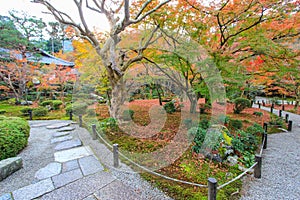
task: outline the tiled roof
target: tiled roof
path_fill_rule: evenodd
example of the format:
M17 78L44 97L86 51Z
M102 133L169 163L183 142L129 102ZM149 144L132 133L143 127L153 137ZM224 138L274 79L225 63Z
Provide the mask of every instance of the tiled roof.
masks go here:
M46 64L52 64L64 66L68 66L72 67L75 66L74 62L69 62L65 60L58 58L48 53L43 50L39 50L35 53L35 54L31 52L26 53L27 60L31 62L36 62ZM10 53L10 50L4 48L0 48L0 53L7 53L7 55ZM22 58L21 54L16 54L13 56L17 59L21 59ZM5 58L3 57L9 58L7 57L9 56L4 56L0 54L0 58ZM36 56L36 53L39 55L40 56Z

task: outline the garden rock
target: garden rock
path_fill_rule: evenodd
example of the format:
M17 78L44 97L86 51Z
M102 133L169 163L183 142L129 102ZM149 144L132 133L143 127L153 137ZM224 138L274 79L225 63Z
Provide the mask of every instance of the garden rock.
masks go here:
M0 161L0 181L1 181L16 171L22 168L23 164L22 159L21 157L11 157L13 158L8 158Z
M238 162L238 157L236 156L228 156L227 161L231 167L232 166L233 166L237 164Z
M61 132L71 131L75 130L75 127L64 127L59 129L56 131Z
M58 123L56 124L50 125L45 128L49 129L59 129L70 125L70 123Z

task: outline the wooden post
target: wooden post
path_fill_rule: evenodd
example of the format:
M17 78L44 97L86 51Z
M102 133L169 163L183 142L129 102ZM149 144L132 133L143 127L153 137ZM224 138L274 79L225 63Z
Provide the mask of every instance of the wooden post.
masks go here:
M288 123L288 131L292 131L292 125L293 121L289 120Z
M289 114L286 114L285 117L285 122L288 123L289 118Z
M255 162L257 162L256 166L254 168L254 177L257 178L261 178L261 173L262 161L262 157L259 155L255 155Z
M79 115L79 127L82 127L82 115Z
M274 103L273 104L272 102L271 107L274 108Z
M31 121L32 119L32 110L28 110L29 118Z
M262 105L265 106L265 102L266 101L262 100Z
M283 103L282 108L283 112L285 109L285 105Z
M92 139L95 140L97 139L96 126L95 124L92 124Z
M69 113L69 119L72 120L73 118L73 116L72 109Z
M261 106L261 105L258 101L258 107L260 110Z
M119 156L118 153L119 155L118 150L118 144L113 144L113 164L115 168L118 168L119 166Z
M271 113L273 113L273 107L271 107L270 110Z
M208 200L216 200L217 192L217 180L214 178L210 177L209 179L208 177Z
M263 126L265 133L267 133L268 125L266 122L263 124Z
M279 117L282 117L282 110L279 110Z
M267 140L268 134L266 133L262 134L264 135L263 138L264 138L264 142L263 149L266 149L267 147Z

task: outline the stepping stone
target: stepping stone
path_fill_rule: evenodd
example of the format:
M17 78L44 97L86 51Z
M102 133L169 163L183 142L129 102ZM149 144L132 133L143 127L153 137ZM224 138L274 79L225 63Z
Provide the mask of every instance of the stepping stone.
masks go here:
M79 160L79 164L84 176L85 176L96 173L96 172L103 171L104 169L104 168L96 158L92 155L93 156L84 157L80 159Z
M59 129L56 131L61 132L71 131L75 130L75 127L64 127Z
M66 150L60 151L54 153L54 158L56 162L62 162L60 163L66 162L68 161L77 159L88 156L93 155L93 153L89 146L83 146L81 147L79 147Z
M53 176L58 175L61 171L61 164L56 162L52 162L54 163L49 163L46 167L42 168L36 172L35 177L36 178L40 180L52 177Z
M54 148L56 151L69 149L72 148L82 146L82 144L81 140L77 138L77 139L70 140L63 142L59 144Z
M73 160L66 162L62 164L62 173L76 169L80 168L79 167L78 160Z
M54 190L54 186L50 178L43 180L34 184L29 185L14 191L13 190L13 194L14 200L18 200L33 199L38 197L46 193L50 192Z
M54 134L53 132L53 137L58 137L65 136L70 134L70 132L55 132Z
M52 177L52 180L54 184L55 188L58 188L68 184L69 183L74 182L74 181L79 179L83 177L82 173L80 169L76 169L71 171L70 171L60 174L56 176Z
M52 123L47 122L49 123L44 123L34 124L29 127L33 128L37 128L47 126L51 124Z
M69 126L71 124L69 123L56 123L58 124L55 124L51 125L45 127L48 129L58 129Z
M7 194L2 194L4 195L0 196L0 200L13 200L13 199L10 193L5 193Z
M73 137L69 135L61 137L58 137L51 139L51 144L59 142L62 142L73 139Z

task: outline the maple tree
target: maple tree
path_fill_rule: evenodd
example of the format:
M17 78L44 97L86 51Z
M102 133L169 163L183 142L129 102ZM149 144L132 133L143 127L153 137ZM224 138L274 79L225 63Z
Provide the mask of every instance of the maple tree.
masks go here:
M77 31L77 35L89 41L101 59L104 66L107 72L109 81L112 88L111 97L110 113L113 118L118 118L120 107L124 100L124 89L125 85L123 79L124 73L132 64L141 60L143 51L149 46L150 42L153 38L151 35L143 40L135 49L137 53L134 57L129 57L125 56L130 52L125 52L118 48L118 45L121 40L120 34L133 25L138 24L150 15L154 13L166 4L170 2L170 0L160 1L134 1L140 6L135 11L129 9L131 4L128 0L120 1L122 0L110 1L101 0L97 1L88 1L84 2L83 0L73 1L77 8L80 21L80 23L74 21L67 12L58 10L50 1L42 0L34 0L33 2L44 5L61 24L72 26ZM109 23L110 27L107 36L104 40L99 40L87 24L86 18L84 16L83 6L96 13L94 15L105 16ZM158 28L153 28L154 33ZM123 14L123 18L118 17Z
M27 100L28 83L30 85L31 78L34 74L37 66L33 63L29 64L27 61L27 57L29 53L34 54L36 48L33 44L33 42L38 40L41 35L42 28L44 28L44 24L41 20L34 17L30 17L23 13L20 17L18 12L10 12L11 17L3 16L0 17L0 27L1 31L0 36L0 48L1 46L0 57L1 61L0 62L1 67L0 70L0 76L1 80L5 83L7 87L11 89L15 97L17 102L20 102L22 99Z

